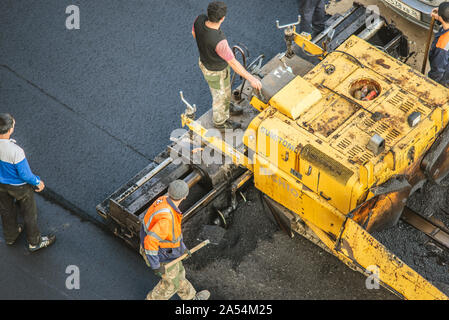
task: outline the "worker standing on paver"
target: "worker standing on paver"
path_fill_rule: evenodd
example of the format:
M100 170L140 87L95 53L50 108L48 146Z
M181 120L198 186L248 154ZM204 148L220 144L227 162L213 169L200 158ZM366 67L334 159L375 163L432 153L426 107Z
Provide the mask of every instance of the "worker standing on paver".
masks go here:
M42 191L45 186L43 181L32 173L23 150L10 138L14 131L15 125L15 120L10 114L2 113L0 115L0 212L2 220L4 237L7 245L13 245L25 226L28 242L28 249L33 252L51 245L56 239L54 235L45 236L41 236L40 232L37 225L37 208L34 196L33 186L36 192ZM17 214L18 208L23 215L24 225L17 223Z
M192 34L196 41L199 52L199 65L208 84L213 98L213 121L215 128L222 129L236 129L240 127L239 124L229 119L231 115L236 115L241 114L243 110L239 107L231 104L230 66L238 74L247 80L255 90L260 90L262 87L261 81L249 73L236 59L220 27L224 20L227 12L227 7L225 3L220 1L214 1L209 4L207 10L207 15L203 14L198 16L195 21L192 28Z
M326 17L325 6L325 0L298 0L299 10L301 16L300 29L300 33L304 32L309 34L313 36L319 33L324 30Z
M140 252L148 266L154 271L156 275L162 278L153 290L148 293L146 300L169 300L176 292L182 300L207 300L210 295L209 291L204 290L197 293L193 286L185 277L185 270L181 261L165 270L165 264L179 257L185 253L190 253L183 242L181 226L182 218L182 214L178 207L181 202L186 199L189 192L189 188L186 182L182 180L176 180L169 184L168 192L168 196L163 196L157 199L150 207L143 218L140 236L141 241Z
M441 29L435 34L435 38L431 46L429 53L430 70L428 74L430 78L443 85L449 88L449 2L444 2L439 5L439 7L433 10L431 16L441 23Z

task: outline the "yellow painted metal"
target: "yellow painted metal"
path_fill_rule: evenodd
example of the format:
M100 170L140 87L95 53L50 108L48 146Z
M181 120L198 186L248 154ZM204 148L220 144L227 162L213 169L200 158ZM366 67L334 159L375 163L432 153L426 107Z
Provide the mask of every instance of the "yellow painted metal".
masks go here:
M352 37L339 47L339 51L345 51L358 60L339 52L329 53L325 59L302 78L298 77L291 82L304 85L305 91L293 86L282 89L266 104L254 97L250 103L261 112L250 122L242 141L254 154L251 160L222 141L205 136L207 130L194 121L184 117L182 122L206 141L232 158L235 163L246 167L254 172L254 182L256 187L272 199L298 215L333 253L347 265L366 274L369 267L376 266L380 271L380 280L383 285L405 299L449 299L445 295L393 254L347 215L357 207L376 196L371 190L398 175L405 175L410 182L418 172L420 160L448 123L449 97L448 90L357 37ZM357 100L352 94L357 83L362 79L373 81L379 86L379 95L371 101ZM374 133L385 139L385 149L376 154L366 148ZM406 121L412 112L421 112L421 121L414 128ZM326 70L330 64L336 69L330 75ZM394 197L385 196L382 201L394 201Z
M293 178L290 174L287 174L262 156L257 154L254 158L254 181L257 188L274 200L297 214L303 219L311 222L327 232L329 237L336 239L340 231L344 216L334 207L306 186Z
M212 134L198 122L191 119L184 114L182 114L181 117L183 126L187 125L191 131L201 137L202 142L206 143L210 145L216 150L230 157L235 164L243 166L253 171L253 166L250 160L244 154L237 150L227 143L222 139L221 134L219 136Z
M269 106L263 102L255 96L253 96L250 103L252 106L260 112L261 112L267 108Z
M341 249L335 250L335 243L329 239L323 230L318 228L308 221L305 222L311 229L332 251L332 253L348 266L355 270L363 273L367 276L370 276L373 270L377 270L377 276L382 285L400 297L409 300L447 300L448 297L415 271L407 265L356 223L349 218L346 222L344 231L341 238Z
M264 120L264 112L261 112L261 114L253 119L246 130L243 137L243 142L248 148L250 150L253 152L257 152L257 137L256 139L257 132L261 122ZM271 108L270 111L272 110Z
M378 269L378 278L383 286L392 291L399 296L408 299L449 299L444 294L393 254L360 226L349 218L347 220L344 215L303 185L268 162L261 157L256 156L255 163L255 186L274 200L297 213L300 217L330 250L336 256L343 262L352 268L369 276L368 270ZM336 244L340 244L337 249Z
M352 36L337 49L346 52L363 62L365 66L388 79L394 84L399 86L405 91L411 95L418 97L427 104L437 106L443 106L447 114L447 103L449 100L449 90L443 86L432 80L411 67L392 57L387 54L383 54L380 50L359 38L355 36ZM334 53L331 55L339 55L339 53Z
M313 85L300 77L297 77L289 83L277 94L270 100L270 104L285 115L292 119L296 119L313 105L319 101L322 97L320 91Z
M312 37L306 37L306 36L302 34L298 34L294 28L293 34L294 36L294 41L297 45L305 50L311 54L316 55L320 55L321 60L326 53L321 47L310 41Z

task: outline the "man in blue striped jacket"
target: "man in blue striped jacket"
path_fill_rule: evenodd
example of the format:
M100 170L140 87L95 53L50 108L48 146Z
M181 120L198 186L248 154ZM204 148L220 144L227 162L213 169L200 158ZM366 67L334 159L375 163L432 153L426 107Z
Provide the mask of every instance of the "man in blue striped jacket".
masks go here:
M4 237L7 244L10 245L14 244L23 229L23 225L17 223L17 213L18 209L22 212L28 241L28 247L31 252L50 246L55 240L55 235L45 236L41 236L40 232L37 225L37 208L34 196L34 191L39 192L43 190L45 186L43 181L37 176L33 174L26 159L24 151L10 138L14 131L15 121L11 115L6 113L0 113L0 213L2 220Z

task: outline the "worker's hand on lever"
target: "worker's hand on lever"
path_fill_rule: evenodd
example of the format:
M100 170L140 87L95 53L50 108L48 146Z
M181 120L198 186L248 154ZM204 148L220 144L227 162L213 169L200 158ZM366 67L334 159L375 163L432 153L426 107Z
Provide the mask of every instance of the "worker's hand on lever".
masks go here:
M35 187L35 192L41 192L45 187L45 185L43 181L41 180L39 184Z
M190 250L186 248L186 251L185 249L184 254L187 254L189 256L185 259L187 259L192 257L192 254Z
M435 18L433 19L438 19L438 8L434 8L431 13L431 17Z
M229 66L238 74L244 78L250 83L253 88L260 91L262 87L261 81L255 77L250 73L234 58L232 60L228 61Z
M262 88L262 84L260 80L253 76L251 76L248 80L253 88L260 91Z

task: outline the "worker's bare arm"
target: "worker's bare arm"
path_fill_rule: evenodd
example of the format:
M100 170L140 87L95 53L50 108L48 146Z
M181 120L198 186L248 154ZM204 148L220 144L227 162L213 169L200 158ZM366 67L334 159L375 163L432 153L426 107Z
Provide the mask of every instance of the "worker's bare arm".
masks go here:
M234 58L232 60L228 61L228 63L233 70L238 74L250 82L251 86L259 91L262 87L262 85L259 79L258 79L252 75Z

